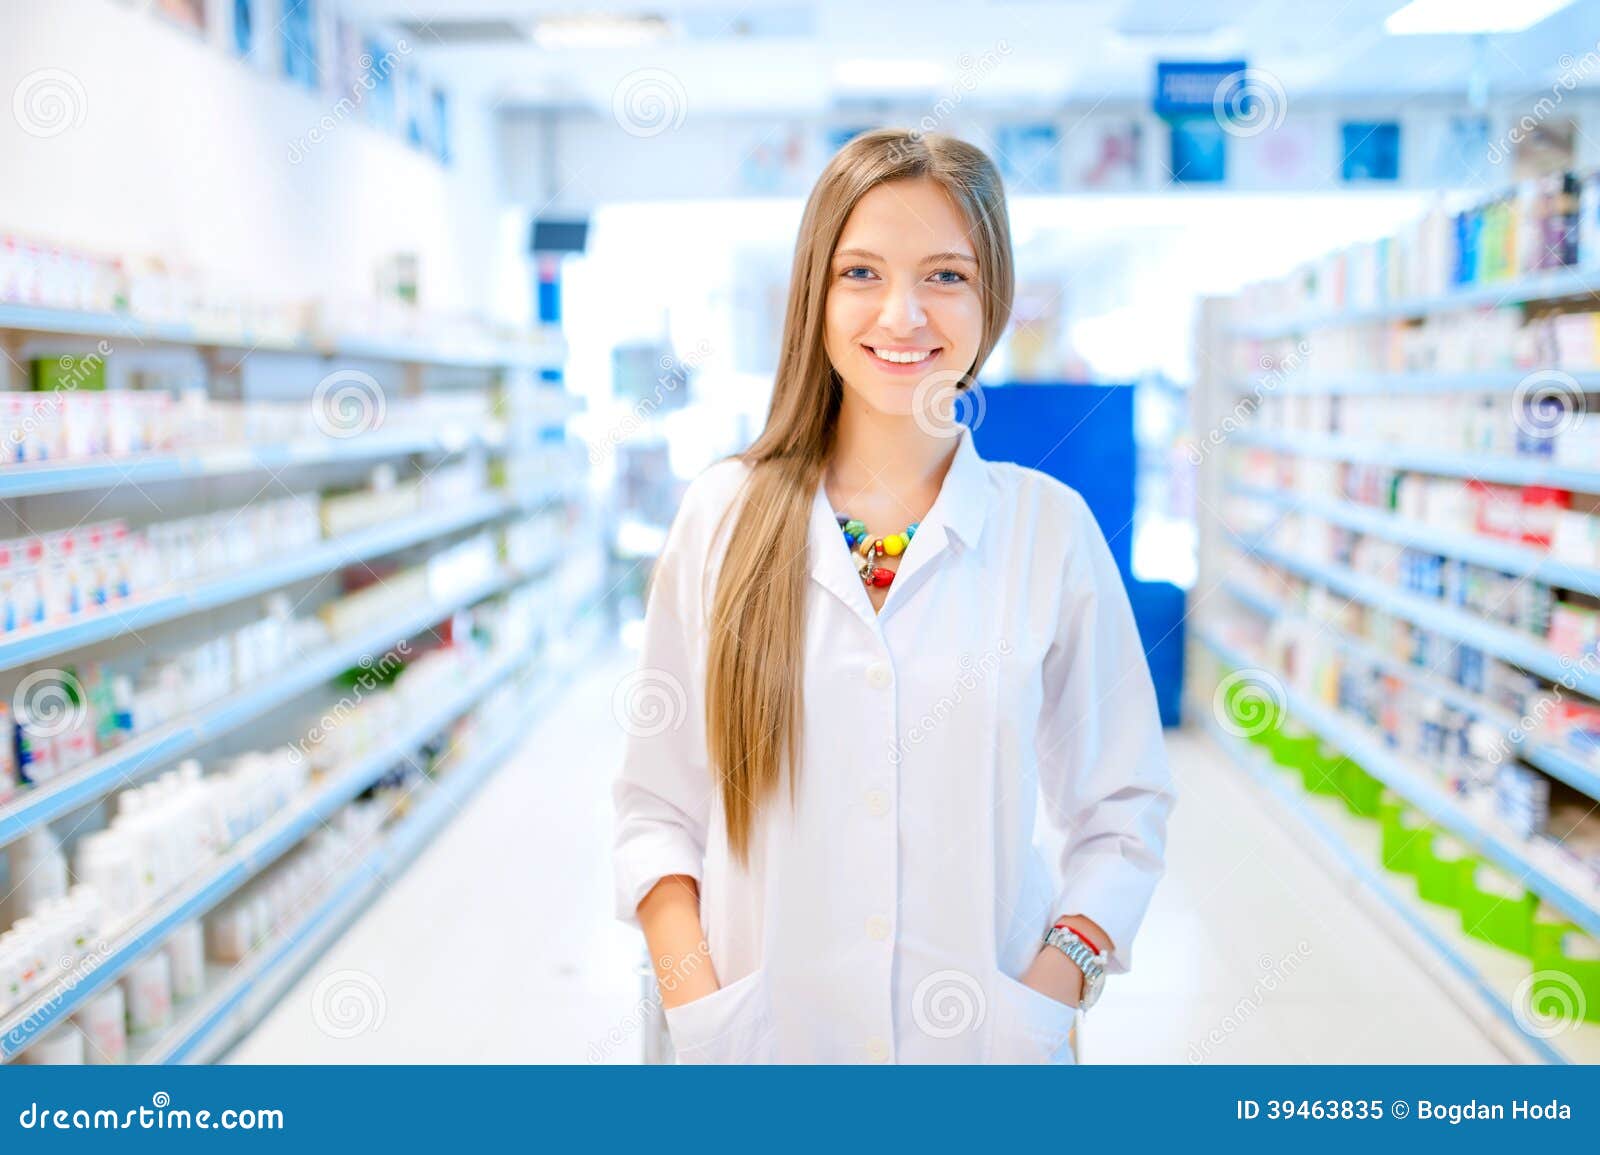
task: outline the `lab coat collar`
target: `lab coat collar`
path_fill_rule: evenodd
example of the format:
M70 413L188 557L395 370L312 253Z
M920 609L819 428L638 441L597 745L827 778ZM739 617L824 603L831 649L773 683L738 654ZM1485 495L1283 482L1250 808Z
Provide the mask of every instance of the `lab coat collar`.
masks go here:
M978 542L990 503L990 484L986 462L977 451L970 426L960 425L956 450L938 494L903 556L881 611L874 611L848 550L842 547L840 528L826 492L825 480L819 479L814 498L810 537L811 575L872 626L887 615L913 585L914 575L947 548L952 537L964 548L973 548Z

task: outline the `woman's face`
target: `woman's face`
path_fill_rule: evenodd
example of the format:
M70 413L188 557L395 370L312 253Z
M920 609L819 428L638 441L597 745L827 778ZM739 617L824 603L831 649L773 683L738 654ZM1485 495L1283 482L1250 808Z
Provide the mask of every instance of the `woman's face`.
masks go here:
M825 348L848 393L877 412L889 415L950 414L957 379L973 366L982 337L982 314L976 258L964 218L945 190L930 177L881 183L862 197L846 222L831 263L825 311Z

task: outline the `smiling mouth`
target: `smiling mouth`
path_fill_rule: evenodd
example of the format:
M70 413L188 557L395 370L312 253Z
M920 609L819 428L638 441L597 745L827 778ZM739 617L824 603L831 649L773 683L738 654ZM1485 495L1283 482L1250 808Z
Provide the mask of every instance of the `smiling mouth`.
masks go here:
M935 347L931 349L898 351L889 349L881 349L868 345L862 346L876 362L884 366L899 368L913 367L926 364L939 355L943 347Z

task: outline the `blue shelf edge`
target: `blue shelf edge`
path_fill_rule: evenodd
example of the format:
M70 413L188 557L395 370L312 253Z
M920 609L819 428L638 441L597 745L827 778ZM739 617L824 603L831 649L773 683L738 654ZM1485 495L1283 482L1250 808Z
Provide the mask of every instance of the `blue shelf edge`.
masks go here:
M0 671L85 646L112 639L126 632L167 622L264 592L355 562L396 551L503 516L526 506L525 502L494 494L442 515L429 515L395 525L373 527L322 541L297 557L257 567L186 590L46 628L22 631L10 640L0 641Z
M1501 726L1500 712L1465 688L1434 678L1426 672L1381 652L1362 641L1337 631L1330 631L1328 635L1333 644L1365 661L1411 682L1456 708ZM1600 802L1600 773L1547 743L1525 741L1515 746L1517 756ZM1267 617L1283 617L1291 612L1280 603L1239 586L1231 581L1224 581L1223 588L1236 600Z
M1373 305L1294 317L1282 317L1231 326L1232 335L1248 338L1268 339L1314 329L1366 323L1485 307L1493 307L1600 294L1600 270L1569 268L1547 273L1525 276L1488 284L1465 286L1434 297L1384 302Z
M1600 493L1600 471L1562 466L1538 457L1523 458L1421 450L1323 435L1274 433L1245 430L1232 435L1227 445L1390 467L1399 470L1468 478L1513 485L1537 485L1589 493Z
M1510 628L1485 623L1442 602L1436 603L1409 592L1392 589L1379 581L1338 567L1304 561L1266 544L1228 530L1227 535L1242 550L1373 607L1457 639L1591 697L1600 699L1600 675L1590 674L1573 677L1573 666L1529 636L1525 637Z
M1294 496L1284 491L1230 481L1225 488L1231 493L1269 503L1288 511L1307 513L1361 533L1382 537L1410 548L1458 558L1505 572L1600 597L1600 570L1553 559L1534 548L1466 534L1437 531L1384 510L1363 507L1348 501L1325 500L1312 496Z

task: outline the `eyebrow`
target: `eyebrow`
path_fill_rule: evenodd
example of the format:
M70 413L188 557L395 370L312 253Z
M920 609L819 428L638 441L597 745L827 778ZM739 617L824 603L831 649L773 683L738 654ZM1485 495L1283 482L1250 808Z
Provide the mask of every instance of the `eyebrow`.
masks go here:
M945 261L960 261L977 265L976 258L970 254L953 251L948 251L931 254L924 258L922 263L927 264ZM886 260L881 255L860 249L839 250L834 257L857 257L881 261Z

